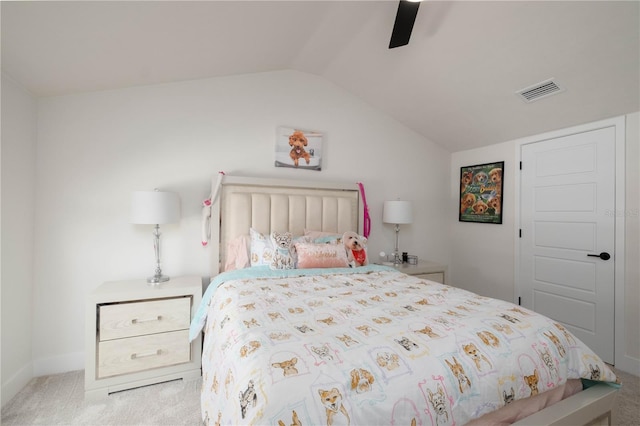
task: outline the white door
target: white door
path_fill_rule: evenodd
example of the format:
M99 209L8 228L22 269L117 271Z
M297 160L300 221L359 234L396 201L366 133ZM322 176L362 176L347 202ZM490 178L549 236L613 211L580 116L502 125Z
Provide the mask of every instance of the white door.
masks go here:
M615 128L611 127L529 144L521 146L521 197L520 282L522 305L557 321L564 325L606 362L614 363L614 277L615 171Z

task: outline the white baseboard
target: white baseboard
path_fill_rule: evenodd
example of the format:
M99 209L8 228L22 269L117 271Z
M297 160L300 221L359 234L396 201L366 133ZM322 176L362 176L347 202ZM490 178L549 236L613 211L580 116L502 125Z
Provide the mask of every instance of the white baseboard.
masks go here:
M625 355L616 358L615 367L620 370L640 377L640 359Z
M52 374L56 374L84 369L84 352L77 352L58 356L38 359L28 363L15 374L7 380L2 382L1 391L1 405L3 406L8 402L21 390L27 385L32 378Z
M57 374L71 371L82 370L84 369L84 352L75 352L51 357L34 360L33 371L34 377L36 377L53 374Z
M33 366L32 362L29 362L5 382L3 381L1 388L1 405L3 406L13 398L18 392L24 388L35 375L33 373Z

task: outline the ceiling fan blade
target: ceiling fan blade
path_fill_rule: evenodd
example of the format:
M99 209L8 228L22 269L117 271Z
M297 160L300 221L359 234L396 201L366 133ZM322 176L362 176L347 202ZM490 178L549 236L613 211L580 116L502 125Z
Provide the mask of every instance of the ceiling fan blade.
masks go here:
M393 29L389 46L390 49L408 44L417 14L420 2L413 2L405 0L400 0Z

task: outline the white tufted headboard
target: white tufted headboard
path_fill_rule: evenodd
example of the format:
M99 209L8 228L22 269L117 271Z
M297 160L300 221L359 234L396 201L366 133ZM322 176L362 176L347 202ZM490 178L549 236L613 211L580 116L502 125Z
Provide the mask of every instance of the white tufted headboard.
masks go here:
M266 235L274 231L289 231L295 236L303 235L305 229L319 231L341 233L352 230L361 233L363 208L356 183L338 183L225 176L220 190L218 202L214 204L211 214L211 275L217 275L221 269L220 263L224 261L225 251L228 242L235 237L248 234L251 227ZM217 177L212 180L212 185L216 185Z

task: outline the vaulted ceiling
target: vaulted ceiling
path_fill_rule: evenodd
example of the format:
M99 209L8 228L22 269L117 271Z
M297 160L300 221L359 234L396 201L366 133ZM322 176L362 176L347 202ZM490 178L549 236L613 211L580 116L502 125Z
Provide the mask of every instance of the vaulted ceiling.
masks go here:
M318 75L384 111L418 133L453 152L478 147L640 110L640 1L426 1L421 4L409 45L394 49L387 49L398 2L394 1L150 1L1 2L2 71L38 97L43 97L228 75L290 69ZM553 77L564 92L529 103L523 101L515 92Z

